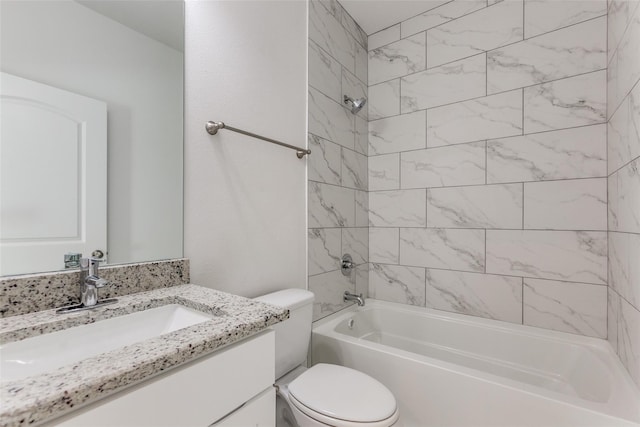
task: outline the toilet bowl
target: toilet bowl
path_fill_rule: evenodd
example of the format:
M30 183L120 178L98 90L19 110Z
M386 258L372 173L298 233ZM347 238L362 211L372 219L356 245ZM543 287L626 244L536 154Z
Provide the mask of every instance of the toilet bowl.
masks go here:
M313 296L311 292L299 289L289 289L255 298L260 301L290 309L290 319L274 326L276 334L276 349L277 427L324 427L328 426L343 427L400 427L399 414L395 397L383 384L371 377L354 369L332 364L318 364L308 368L303 367L306 359L311 331Z
M386 387L376 380L358 371L337 365L325 364L318 364L309 369L304 369L289 383L276 383L279 393L288 404L299 426L304 427L318 426L363 427L384 427L395 426L399 416L395 399L393 395Z

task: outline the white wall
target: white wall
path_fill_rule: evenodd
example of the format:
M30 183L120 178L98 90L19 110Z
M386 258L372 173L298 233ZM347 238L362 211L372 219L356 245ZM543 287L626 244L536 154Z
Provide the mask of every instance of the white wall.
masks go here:
M0 2L1 18L1 69L6 72L106 102L108 113L108 226L109 263L120 263L181 257L182 253L182 97L182 53L149 38L72 1L5 1Z
M248 130L295 145L306 146L306 76L307 14L305 1L186 1L185 74L185 256L191 259L191 282L197 284L246 296L254 296L277 289L306 286L306 219L305 198L306 160L298 160L293 151L225 130L212 137L203 129L207 120L225 121L228 125Z

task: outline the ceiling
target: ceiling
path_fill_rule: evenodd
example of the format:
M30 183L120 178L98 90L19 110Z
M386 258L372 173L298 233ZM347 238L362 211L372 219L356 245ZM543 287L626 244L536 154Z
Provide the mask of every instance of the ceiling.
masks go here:
M339 0L340 3L368 35L384 29L397 23L448 2L449 0Z
M179 51L183 51L184 37L183 0L159 0L149 1L129 0L125 1L103 0L75 0L79 3L115 21Z

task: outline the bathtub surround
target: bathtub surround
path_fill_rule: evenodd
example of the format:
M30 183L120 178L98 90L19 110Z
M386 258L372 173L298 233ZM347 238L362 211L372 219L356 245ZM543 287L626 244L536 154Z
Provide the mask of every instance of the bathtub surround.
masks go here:
M607 190L607 0L590 1L509 0L497 2L455 0L369 36L369 262L369 294L375 298L602 338L607 337L607 191L611 212L612 177ZM632 225L631 205L639 199L619 198L619 221ZM633 189L631 174L619 175L617 188ZM633 128L625 122L625 132Z
M78 303L80 299L79 286L81 279L81 270L64 271L40 274L0 277L0 317L6 317L47 310ZM164 261L107 266L101 267L99 271L100 277L109 281L110 285L99 290L99 295L101 299L116 297L189 283L189 259L176 259Z
M640 257L640 56L640 2L635 1L610 1L608 19L609 62L608 67L607 133L608 139L608 283L608 339L636 383L640 386L640 268L638 264Z
M309 89L308 142L313 154L308 159L308 287L315 295L313 319L318 319L333 313L348 305L341 300L344 291L367 294L369 272L368 223L367 122L367 105L354 116L343 102L344 94L354 99L368 96L367 83L367 36L337 1L310 0L309 5ZM344 276L340 269L340 259L344 253L350 253L357 266L350 276Z

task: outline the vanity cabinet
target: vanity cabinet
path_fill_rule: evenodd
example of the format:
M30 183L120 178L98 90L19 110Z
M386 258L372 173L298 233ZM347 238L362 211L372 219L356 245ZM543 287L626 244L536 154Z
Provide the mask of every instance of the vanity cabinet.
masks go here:
M195 426L208 427L255 426L266 427L275 425L275 392L273 385L275 378L275 350L274 331L267 330L140 383L64 416L45 423L44 426L85 427L128 426L142 427L177 426L184 427Z

